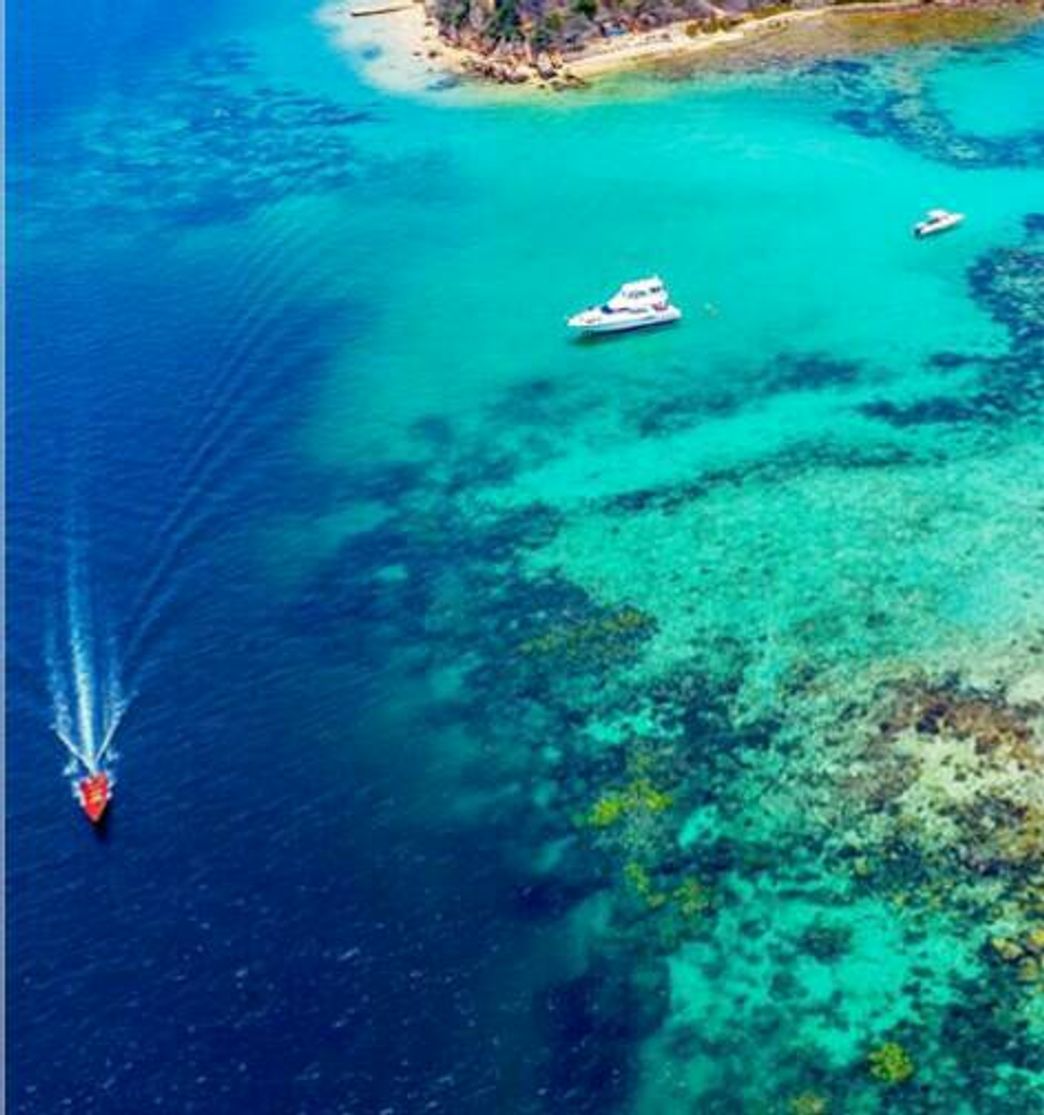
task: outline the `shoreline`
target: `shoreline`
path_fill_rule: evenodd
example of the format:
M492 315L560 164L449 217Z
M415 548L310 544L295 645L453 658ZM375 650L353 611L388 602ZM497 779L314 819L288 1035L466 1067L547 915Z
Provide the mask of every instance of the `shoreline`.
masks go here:
M599 43L570 61L569 67L583 76L591 78L658 61L680 61L735 44L748 43L755 39L763 39L803 23L820 20L842 12L848 16L870 13L891 15L916 11L922 6L909 0L894 0L879 3L869 0L865 3L847 4L842 8L832 6L796 9L766 17L749 17L732 27L691 37L686 32L684 23L678 23L655 31L627 34L614 41Z
M779 45L781 57L824 57L845 53L867 53L923 44L981 40L1015 32L1041 20L1044 9L1015 2L982 6L961 1L927 5L919 0L868 0L739 17L730 27L692 34L692 21L679 21L662 27L588 42L578 51L561 54L549 68L446 42L422 0L336 0L321 7L316 17L341 49L352 55L367 82L387 92L412 95L441 92L462 85L481 90L516 89L523 93L554 92L588 86L607 78L663 64L720 63L742 68L745 61L756 65L758 50L768 44Z
M388 5L386 11L367 14L382 5L351 0L337 0L322 6L316 14L316 20L331 36L336 46L351 56L366 81L382 91L398 94L421 94L460 81L468 72L468 62L474 52L453 46L443 40L421 0L409 0L400 6Z

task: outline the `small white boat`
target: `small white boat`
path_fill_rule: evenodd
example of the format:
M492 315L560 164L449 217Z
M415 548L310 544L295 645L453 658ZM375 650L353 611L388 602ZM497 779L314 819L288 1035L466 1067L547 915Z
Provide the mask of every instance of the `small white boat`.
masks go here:
M915 237L922 238L955 228L965 220L965 214L937 208L928 210L926 217L915 225L913 231Z
M595 334L616 332L671 323L681 319L681 311L670 303L668 293L661 279L657 275L623 284L615 294L603 304L583 310L568 318L567 326L585 334Z

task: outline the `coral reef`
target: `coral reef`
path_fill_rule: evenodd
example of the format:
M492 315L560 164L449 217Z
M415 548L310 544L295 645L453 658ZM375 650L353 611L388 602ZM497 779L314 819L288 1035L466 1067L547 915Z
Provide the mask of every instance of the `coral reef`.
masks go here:
M537 1015L548 1030L547 1093L563 1106L578 1080L601 1080L598 1094L622 1102L643 1085L639 1049L678 1068L678 1094L704 1111L735 1110L736 1098L763 1096L753 1081L773 1079L779 1103L797 1111L887 1110L893 1094L945 1105L970 1086L986 1096L990 1081L968 1082L946 1059L951 1048L971 1062L976 1042L995 1043L1014 1073L1003 1102L1030 1094L1040 1059L1026 1013L1042 967L1038 937L1043 911L1040 703L1026 677L990 687L954 672L881 671L872 652L833 671L812 649L822 640L833 655L843 643L836 627L800 629L801 648L764 701L754 700L764 649L756 627L725 630L665 661L655 655L670 615L655 598L614 593L611 582L596 598L555 551L569 518L547 505L502 506L469 498L519 467L519 440L485 450L455 425L428 420L414 431L439 464L368 466L347 485L355 496L383 504L381 522L354 532L306 587L298 623L313 637L352 641L357 653L389 655L432 689L415 714L428 735L452 734L465 725L474 750L455 756L463 784L510 829L519 911L530 919L559 919L597 902L598 923L582 974L550 989ZM733 507L748 484L764 484L781 496L813 468L887 474L889 466L794 451L790 457L639 499L598 506L622 532L632 516L646 533L651 515L678 515L721 499ZM486 415L547 421L549 407L572 404L544 386L514 392ZM935 944L957 918L977 925L959 949ZM866 621L857 633L863 651L891 627ZM903 1028L913 1014L922 1022L915 1036ZM1005 1110L990 1098L983 1111Z
M954 1111L968 1094L986 1115L1028 1110L1044 1066L1036 1014L1044 966L1044 749L1039 630L1032 629L1039 561L1025 544L1037 504L1003 479L1040 469L1039 447L1017 438L1034 419L1016 398L1038 347L1039 277L1030 221L1026 246L982 257L969 273L969 290L1009 332L1010 352L988 359L941 352L935 382L997 393L996 414L959 417L991 438L988 461L920 436L952 403L898 401L860 413L849 389L866 399L877 370L826 352L769 357L751 371L752 401L679 386L622 387L612 406L624 438L656 443L792 391L837 391L844 414L874 438L799 438L721 465L680 469L594 494L523 481L569 448L549 433L593 412L589 387L534 375L504 391L471 424L434 414L413 424L409 460L364 464L319 486L331 505L358 500L377 507L304 581L291 629L407 677L416 705L397 709L409 737L459 774L453 808L478 831L502 830L511 912L573 934L575 968L537 997L533 1022L547 1038L547 1108L568 1111L580 1088L632 1110ZM999 568L1018 607L987 627L974 607L984 593L992 606Z

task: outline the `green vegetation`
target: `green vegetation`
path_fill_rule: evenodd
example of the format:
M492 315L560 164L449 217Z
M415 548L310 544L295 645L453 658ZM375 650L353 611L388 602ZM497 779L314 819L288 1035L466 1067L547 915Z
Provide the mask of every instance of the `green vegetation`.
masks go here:
M555 38L549 19L540 19L535 25L529 39L530 47L534 53L546 51L553 45Z
M751 13L755 18L762 19L767 19L789 12L793 10L792 5L788 0L784 0L784 2L771 3L756 9Z
M468 21L470 10L470 0L436 0L434 11L437 19L442 27L458 32L463 28Z
M509 42L518 41L523 38L520 23L518 0L497 0L489 16L485 26L485 33L494 42Z

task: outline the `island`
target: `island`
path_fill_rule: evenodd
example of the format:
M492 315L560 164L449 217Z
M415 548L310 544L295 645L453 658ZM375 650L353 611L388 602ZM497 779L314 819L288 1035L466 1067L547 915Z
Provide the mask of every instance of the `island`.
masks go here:
M318 16L344 46L359 55L368 78L381 87L400 91L439 90L471 78L489 84L558 91L586 86L596 79L637 67L671 63L712 68L786 58L861 53L901 46L1012 34L1044 13L1040 0L801 0L400 0L338 0L322 8Z

